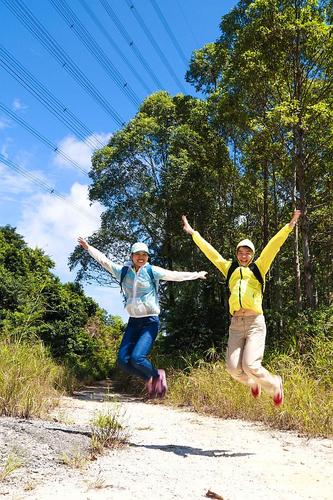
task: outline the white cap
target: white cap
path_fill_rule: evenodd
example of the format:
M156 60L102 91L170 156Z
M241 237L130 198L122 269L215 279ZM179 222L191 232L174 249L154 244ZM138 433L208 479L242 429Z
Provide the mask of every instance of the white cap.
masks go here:
M236 253L239 247L248 247L253 251L251 252L255 253L255 248L253 243L248 239L243 239L245 240L240 241L237 246L236 249Z
M131 254L133 254L139 252L144 252L148 254L149 256L149 251L148 247L145 243L139 242L137 242L133 244L131 248Z

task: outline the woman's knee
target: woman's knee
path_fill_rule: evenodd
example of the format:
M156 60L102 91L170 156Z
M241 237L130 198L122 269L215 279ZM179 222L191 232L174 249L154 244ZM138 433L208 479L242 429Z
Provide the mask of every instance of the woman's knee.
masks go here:
M141 355L132 354L130 358L130 364L135 367L139 368L144 362L146 358L145 356Z
M242 368L245 373L250 376L258 377L259 376L262 369L262 366L260 361L253 363L250 364L245 362L242 363Z
M226 371L234 378L236 378L242 373L242 369L239 368L239 366L235 365L234 364L227 360L225 364Z

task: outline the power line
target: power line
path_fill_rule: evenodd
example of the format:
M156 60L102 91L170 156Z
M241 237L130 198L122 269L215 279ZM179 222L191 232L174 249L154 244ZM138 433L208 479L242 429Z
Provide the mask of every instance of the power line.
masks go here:
M134 91L113 64L103 50L97 43L73 11L68 5L65 0L50 0L50 1L61 17L62 17L69 27L77 36L86 47L100 64L111 78L118 86L135 106L139 106L141 101Z
M6 157L0 153L0 162L24 177L36 185L41 189L45 191L70 205L80 212L81 215L85 215L87 217L92 218L91 214L90 214L84 210L80 206L75 203L69 201L67 197L58 191L53 187L21 166Z
M63 151L48 139L40 133L15 113L12 111L2 103L0 101L0 110L7 114L11 118L42 142L52 149L55 152L61 156L73 166L82 173L88 176L88 172L84 169L74 160L70 157Z
M147 26L132 2L132 0L126 0L130 10L145 33L151 44L159 56L164 65L168 70L171 75L183 93L186 94L186 90L184 86L178 78L175 72L167 59L161 50L159 46L150 32Z
M104 8L106 12L122 36L128 44L143 67L150 76L159 90L163 88L162 84L159 80L154 73L151 67L135 44L124 26L119 19L109 3L108 0L99 0L101 4Z
M176 0L176 2L181 13L184 19L184 20L188 27L189 31L196 46L199 47L200 45L193 30L192 29L191 24L190 24L182 6L181 2L178 0Z
M33 95L46 108L72 131L76 136L85 141L93 149L105 146L98 138L91 139L93 138L93 132L86 127L70 110L67 105L64 104L60 101L7 51L4 47L0 45L0 65L15 79Z
M111 116L118 125L122 126L126 125L124 121L117 112L91 82L43 26L35 17L29 9L19 0L1 0L14 15L40 42L46 49L58 62L86 92L90 94L93 98L102 108L105 112Z
M85 0L80 0L82 5L90 17L99 29L103 34L113 48L118 54L131 71L135 76L142 86L146 91L146 92L150 94L152 92L134 66L130 63L128 59L119 48L118 46L112 38L109 33L102 24L89 6Z
M188 66L188 59L185 55L182 49L172 31L170 28L169 24L166 19L156 1L157 0L150 0L151 3L154 9L163 25L173 44L179 55L186 67Z

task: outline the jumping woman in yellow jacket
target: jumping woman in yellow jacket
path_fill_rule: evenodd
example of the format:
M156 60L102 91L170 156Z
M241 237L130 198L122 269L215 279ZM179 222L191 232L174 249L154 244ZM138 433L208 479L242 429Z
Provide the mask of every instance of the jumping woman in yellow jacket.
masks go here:
M197 245L206 256L222 273L229 281L230 296L229 301L230 314L232 318L229 330L229 335L226 358L226 368L230 375L238 381L250 386L253 397L260 397L261 387L272 396L274 404L279 407L283 402L283 393L282 380L280 376L272 374L261 365L265 348L266 326L262 306L262 293L263 287L258 278L262 277L263 282L268 271L275 257L288 236L295 226L301 214L300 210L295 210L290 223L285 225L268 243L261 253L258 259L252 264L255 251L253 243L247 239L240 242L237 246L236 251L237 263L233 264L233 260L226 260L189 225L186 216L182 216L184 231L191 235Z

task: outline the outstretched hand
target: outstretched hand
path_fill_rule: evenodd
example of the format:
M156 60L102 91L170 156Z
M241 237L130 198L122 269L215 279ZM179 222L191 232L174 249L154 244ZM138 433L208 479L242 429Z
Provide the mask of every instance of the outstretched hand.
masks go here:
M205 281L207 273L206 271L205 271L201 271L197 274L199 275L199 279L204 279Z
M292 227L294 227L296 224L298 220L301 215L301 210L295 209L293 216L289 224Z
M88 244L84 238L80 237L79 236L78 241L79 243L81 247L82 247L86 250L88 250Z
M187 217L184 215L182 215L183 226L183 230L189 234L192 235L194 232L194 230L188 222Z

